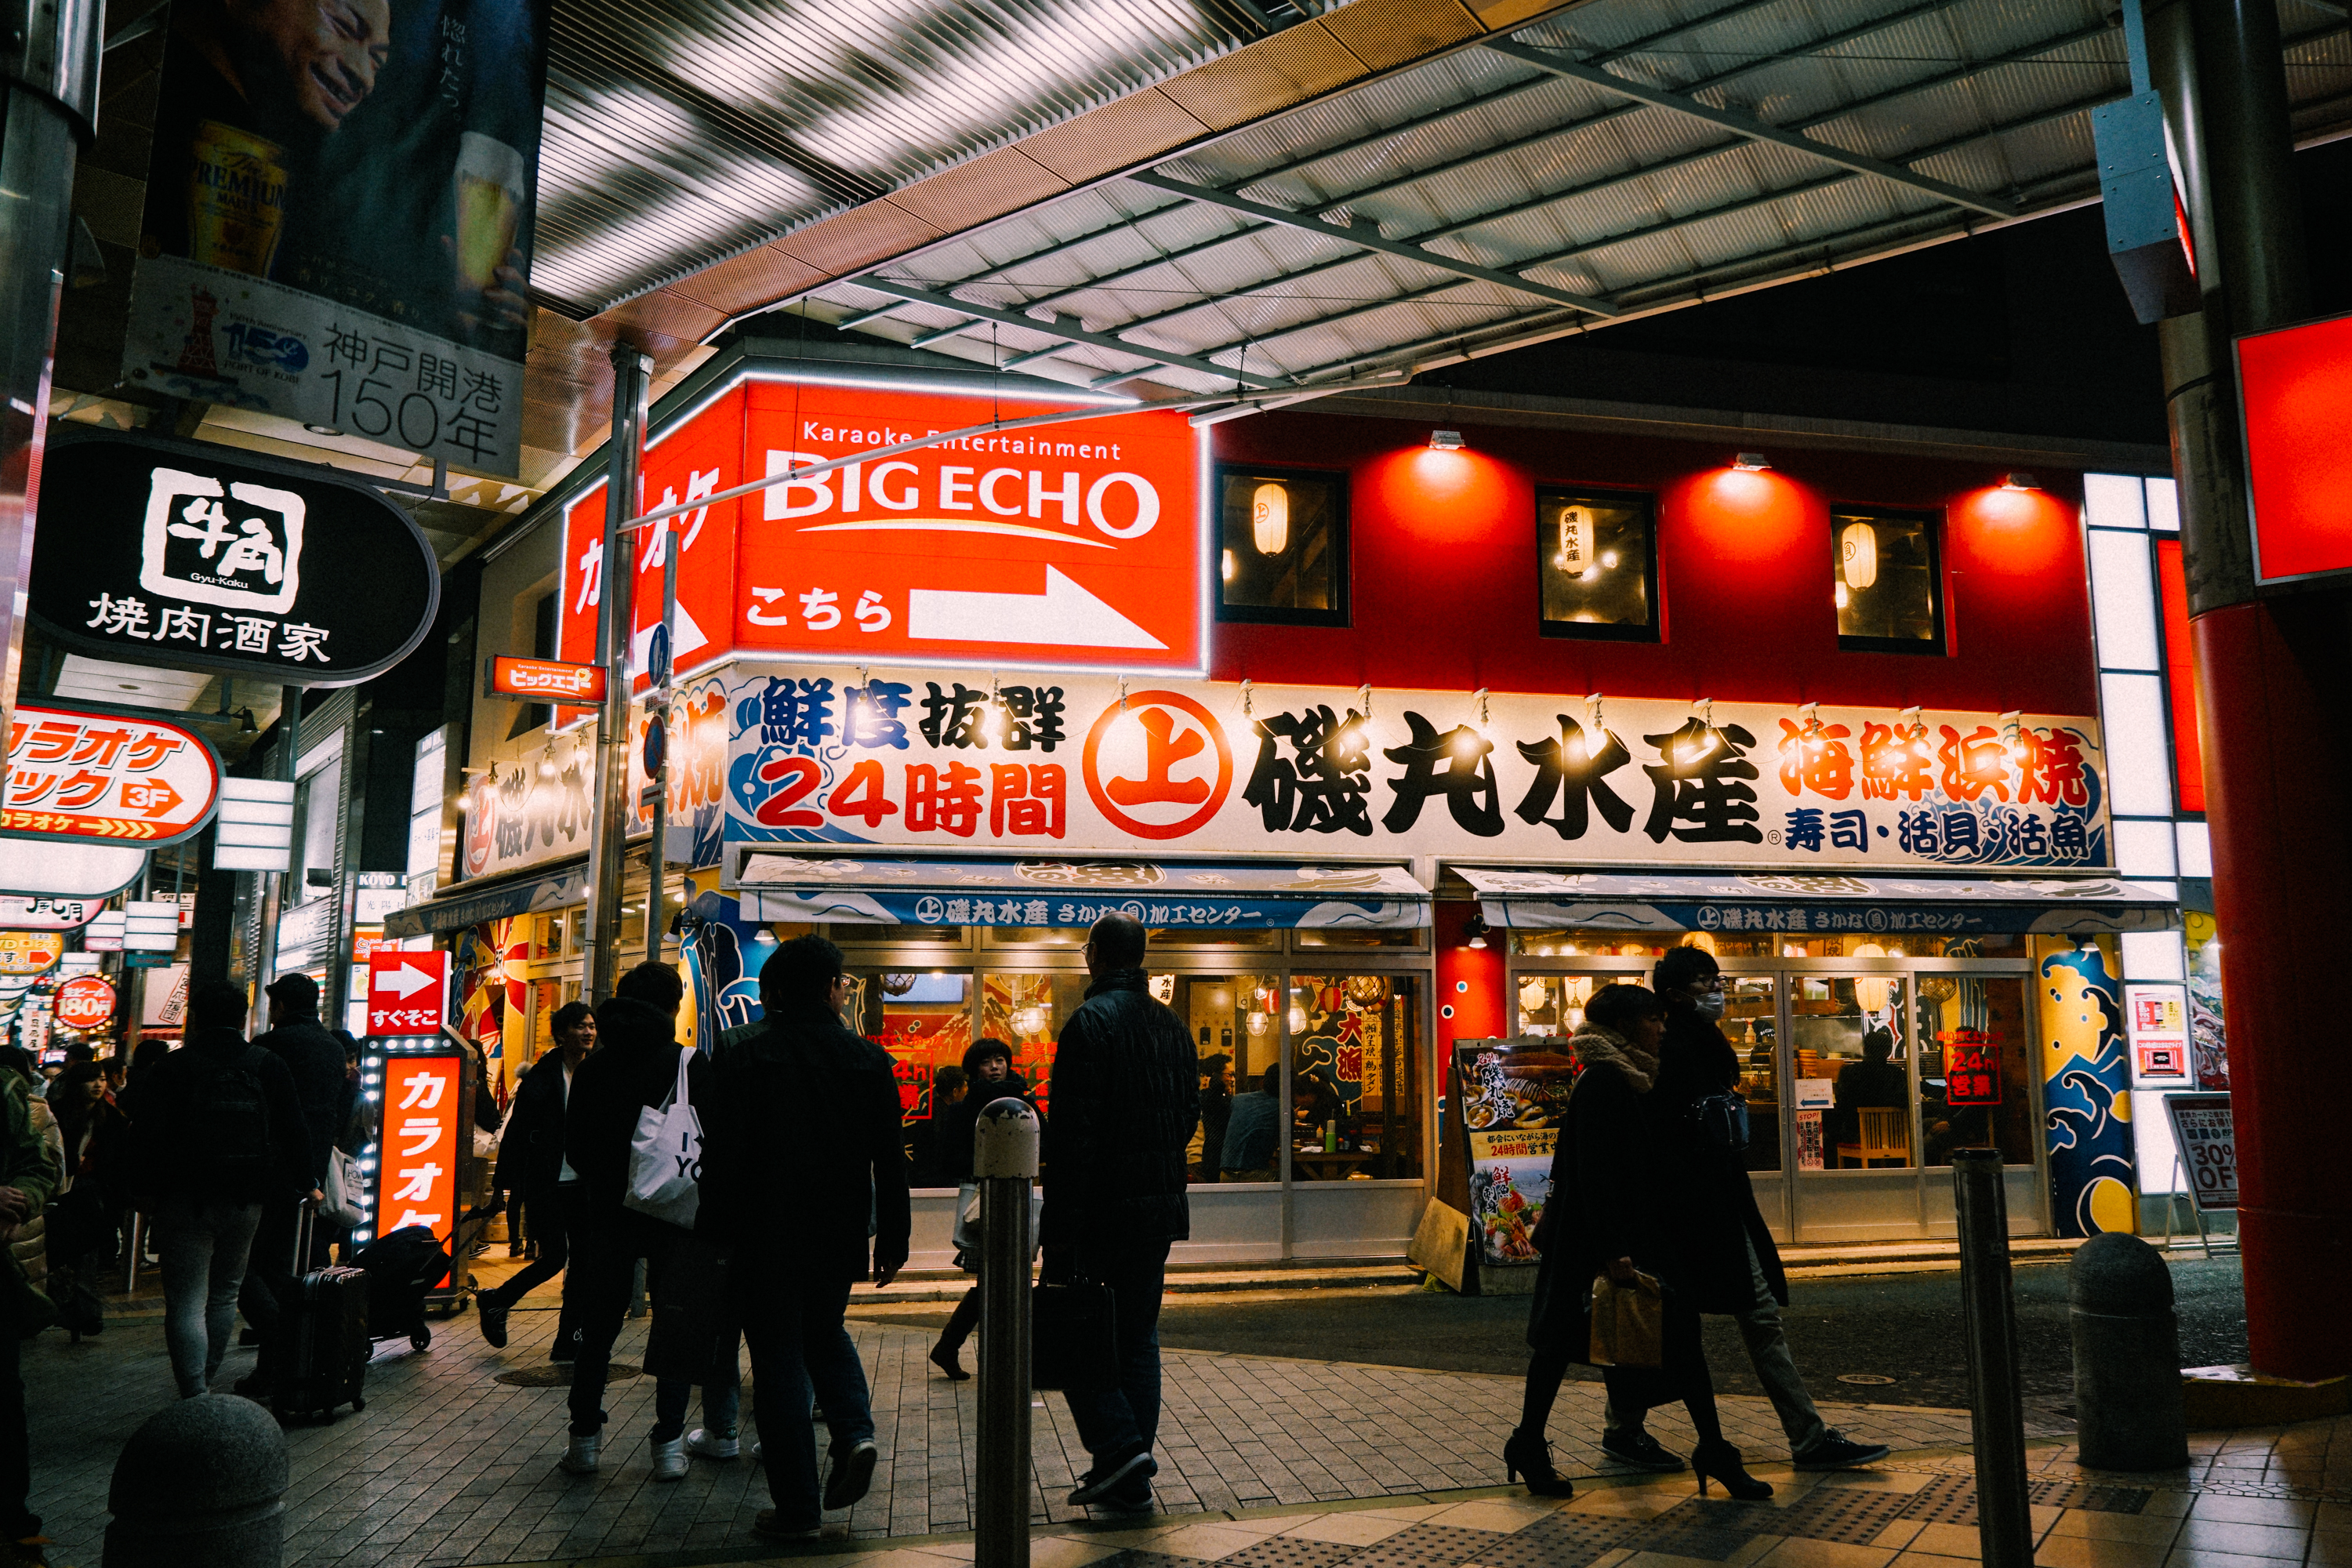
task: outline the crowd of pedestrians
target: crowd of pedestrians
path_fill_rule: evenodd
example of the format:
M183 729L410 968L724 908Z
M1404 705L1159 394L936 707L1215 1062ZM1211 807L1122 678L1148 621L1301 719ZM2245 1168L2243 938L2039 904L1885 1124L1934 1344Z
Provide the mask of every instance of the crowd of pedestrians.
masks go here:
M522 1268L477 1297L481 1334L501 1349L520 1298L561 1275L562 1307L550 1356L571 1364L563 1470L585 1476L610 1463L604 1400L614 1346L641 1289L651 1314L645 1364L656 1385L647 1463L656 1481L683 1479L692 1458L761 1461L770 1498L758 1533L800 1539L868 1493L880 1457L868 1384L844 1318L855 1283L890 1284L909 1257L911 1178L958 1188L957 1263L980 1271L972 1130L983 1107L1008 1097L1035 1102L1004 1041L985 1037L937 1076L912 1165L892 1058L843 1019L856 985L834 943L809 934L781 944L760 973L762 1017L697 1049L680 1039L684 986L677 966L652 961L627 971L601 1006L569 1003L551 1018L552 1047L521 1076L501 1129L495 1175ZM257 1364L233 1391L268 1403L287 1373L291 1292L328 1255L332 1229L315 1221L336 1158L367 1141L355 1042L321 1026L315 984L298 973L268 987L269 1028L248 1041L245 993L223 983L193 987L183 1048L146 1043L131 1062L74 1060L45 1085L23 1051L0 1051L0 1229L15 1273L0 1311L0 1533L9 1563L40 1562L39 1520L31 1511L18 1344L47 1321L100 1332L99 1277L135 1207L161 1258L169 1358L181 1396L210 1392L244 1316ZM1561 1378L1592 1354L1596 1293L1622 1287L1656 1299L1655 1353L1607 1365L1603 1451L1638 1469L1694 1471L1740 1499L1769 1496L1723 1435L1698 1325L1703 1313L1731 1316L1802 1469L1864 1466L1887 1453L1826 1426L1797 1371L1780 1319L1787 1281L1745 1171L1735 1103L1739 1064L1719 1028L1723 981L1710 954L1685 946L1662 956L1648 988L1621 983L1593 993L1569 1047L1579 1068L1535 1244L1541 1252L1522 1419L1502 1455L1507 1477L1562 1496L1545 1434ZM1203 1163L1231 1177L1264 1174L1274 1082L1233 1097L1220 1062L1205 1075L1183 1020L1149 994L1142 927L1113 913L1088 932L1087 996L1061 1028L1042 1147L1040 1280L1086 1283L1109 1298L1111 1344L1064 1395L1090 1462L1067 1501L1116 1512L1150 1509L1161 1396L1158 1323L1171 1246L1189 1237L1189 1145L1207 1107L1218 1125ZM929 1358L951 1380L980 1316L977 1285L956 1306ZM1648 1411L1679 1402L1700 1440L1685 1459L1646 1430ZM744 1348L755 1376L752 1442L740 1430ZM703 1425L686 1426L698 1388Z

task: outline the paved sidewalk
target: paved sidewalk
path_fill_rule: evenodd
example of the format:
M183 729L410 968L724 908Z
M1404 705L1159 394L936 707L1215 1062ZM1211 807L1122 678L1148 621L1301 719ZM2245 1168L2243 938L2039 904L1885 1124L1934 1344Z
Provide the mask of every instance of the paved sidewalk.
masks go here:
M619 1381L608 1392L607 1465L595 1478L570 1478L556 1467L565 1441L564 1390L498 1382L499 1374L543 1368L555 1316L549 1296L514 1313L509 1347L490 1351L469 1313L436 1326L433 1347L419 1354L399 1341L381 1348L369 1373L366 1412L288 1431L294 1477L288 1496L287 1568L408 1568L752 1548L751 1518L767 1500L752 1464L697 1464L685 1482L658 1484L648 1474L651 1380ZM1168 1352L1159 1500L1169 1512L1234 1511L1492 1486L1501 1483L1500 1444L1517 1418L1517 1378L1202 1352ZM171 1395L171 1377L152 1302L136 1303L98 1339L72 1347L52 1331L25 1347L37 1507L57 1545L51 1560L92 1568L105 1523L107 1479L125 1438ZM856 1535L922 1537L968 1529L975 1384L948 1384L926 1361L926 1332L861 1321L851 1327L871 1379L885 1462L867 1500L832 1523ZM1037 1410L1033 1515L1043 1524L1080 1516L1060 1501L1087 1463L1061 1399ZM1962 1413L1832 1405L1828 1418L1908 1449L1965 1443L1969 1425ZM1559 1462L1570 1474L1594 1473L1601 1390L1596 1383L1567 1384L1551 1426ZM1759 1461L1787 1455L1786 1445L1762 1400L1725 1397L1722 1411L1729 1437ZM1667 1444L1690 1444L1678 1413L1661 1412L1653 1426ZM646 1323L627 1325L616 1359L639 1359ZM234 1352L217 1386L249 1369L251 1352Z

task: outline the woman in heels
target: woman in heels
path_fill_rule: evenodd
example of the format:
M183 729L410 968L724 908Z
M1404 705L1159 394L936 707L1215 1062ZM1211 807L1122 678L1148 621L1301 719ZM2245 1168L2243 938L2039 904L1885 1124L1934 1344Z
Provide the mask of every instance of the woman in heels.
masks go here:
M1521 1422L1504 1447L1507 1479L1525 1477L1530 1494L1566 1497L1573 1489L1554 1469L1544 1434L1560 1382L1571 1363L1590 1363L1590 1284L1601 1272L1629 1284L1638 1269L1665 1286L1662 1367L1604 1367L1602 1379L1622 1418L1637 1427L1649 1407L1679 1397L1701 1441L1690 1460L1703 1492L1712 1478L1735 1498L1760 1500L1773 1489L1744 1473L1738 1453L1723 1436L1699 1335L1698 1312L1715 1308L1685 1284L1720 1272L1720 1260L1690 1258L1683 1238L1693 1231L1681 1106L1664 1107L1654 1095L1666 1011L1657 995L1639 985L1615 984L1598 989L1585 1005L1585 1020L1569 1045L1581 1069L1554 1151L1554 1185L1533 1238L1542 1256L1528 1333L1531 1351Z

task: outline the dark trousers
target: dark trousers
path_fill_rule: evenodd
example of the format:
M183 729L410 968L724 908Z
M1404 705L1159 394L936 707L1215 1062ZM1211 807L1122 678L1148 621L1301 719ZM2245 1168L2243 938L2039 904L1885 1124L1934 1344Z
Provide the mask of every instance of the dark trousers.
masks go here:
M565 1270L570 1253L569 1232L581 1214L580 1184L575 1182L544 1193L531 1194L528 1200L533 1239L538 1245L538 1257L498 1287L481 1293L483 1300L494 1305L510 1307L530 1290ZM564 1310L559 1327L559 1340L566 1337L573 1325L570 1303L571 1290L567 1280ZM508 1211L511 1227L527 1205L523 1194L510 1195ZM520 1240L520 1231L509 1231Z
M527 1237L527 1198L525 1193L515 1191L508 1194L505 1207L509 1242L509 1257L519 1257L524 1254Z
M29 1444L20 1360L23 1330L13 1280L0 1279L0 1537L14 1542L41 1533L41 1521L27 1509L30 1485Z
M1124 1247L1088 1247L1078 1251L1070 1266L1075 1276L1106 1286L1113 1295L1118 1365L1116 1382L1100 1387L1064 1392L1084 1447L1097 1464L1117 1463L1137 1451L1150 1451L1155 1444L1161 1396L1161 1370L1157 1330L1171 1243L1165 1240Z
M686 1411L695 1383L706 1374L709 1355L708 1342L698 1343L683 1305L673 1299L674 1263L690 1234L657 1221L625 1213L586 1218L571 1229L564 1311L578 1327L569 1402L572 1433L584 1434L599 1431L606 1417L602 1404L613 1347L626 1315L634 1289L636 1261L646 1260L653 1315L646 1354L646 1370L657 1379L653 1441L667 1442L683 1435Z
M754 1415L778 1525L788 1530L814 1529L823 1521L812 1409L821 1404L835 1453L874 1435L869 1390L844 1319L852 1281L848 1277L816 1278L794 1264L772 1260L749 1262L739 1258L731 1267L730 1285L750 1350L753 1372Z

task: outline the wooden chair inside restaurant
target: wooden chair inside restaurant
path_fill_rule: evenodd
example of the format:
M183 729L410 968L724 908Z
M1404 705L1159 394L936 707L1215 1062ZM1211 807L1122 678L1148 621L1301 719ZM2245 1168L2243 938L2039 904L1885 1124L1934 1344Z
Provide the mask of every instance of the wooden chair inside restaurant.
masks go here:
M1906 1166L1910 1161L1906 1111L1900 1108L1864 1107L1858 1110L1858 1142L1840 1142L1836 1149L1840 1169L1853 1165L1869 1168L1877 1162Z

